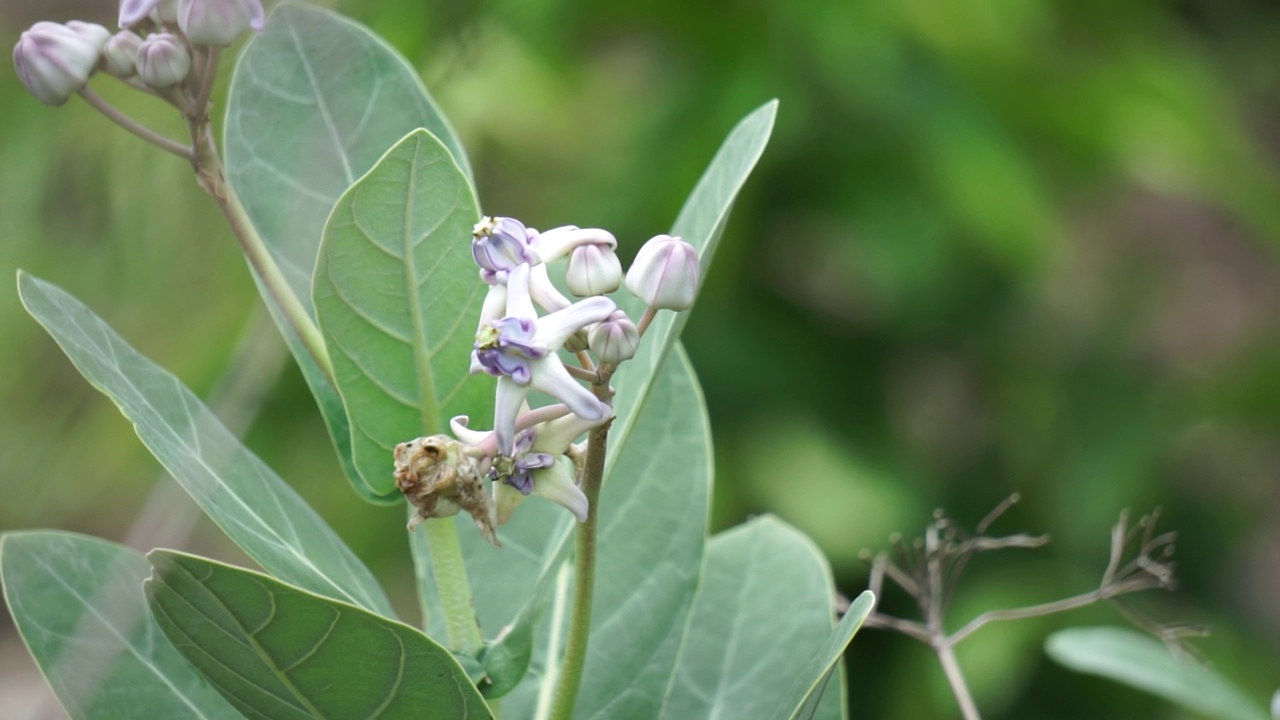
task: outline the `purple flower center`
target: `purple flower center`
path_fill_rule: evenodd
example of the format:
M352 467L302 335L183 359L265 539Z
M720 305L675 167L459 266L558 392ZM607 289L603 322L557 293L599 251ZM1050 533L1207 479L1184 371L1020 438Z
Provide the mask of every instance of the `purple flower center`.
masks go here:
M533 319L508 316L484 325L477 334L475 345L476 356L481 366L490 374L496 376L509 376L519 384L524 385L529 383L532 378L528 360L546 357L550 351L545 345L534 342L536 327Z
M489 472L489 476L492 480L505 482L525 495L529 495L534 487L533 471L553 466L555 459L551 454L539 452L530 452L537 432L530 427L517 434L514 444L513 458L500 457L495 460Z

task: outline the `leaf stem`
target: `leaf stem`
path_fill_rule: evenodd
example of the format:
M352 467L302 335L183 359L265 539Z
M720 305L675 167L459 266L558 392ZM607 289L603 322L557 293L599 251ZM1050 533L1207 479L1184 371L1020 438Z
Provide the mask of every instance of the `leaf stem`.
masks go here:
M455 523L450 518L427 520L423 523L433 576L440 598L448 643L452 649L475 655L483 646L483 637L478 626L472 604L472 595Z
M609 422L590 431L581 488L589 501L588 519L578 527L575 557L574 593L563 665L550 715L550 720L571 720L582 678L588 646L592 612L596 558L600 490L604 472ZM607 381L592 388L599 394L608 392Z
M207 120L190 124L195 155L192 161L200 186L217 202L251 266L312 358L330 382L334 383L333 369L320 331L301 301L291 288L249 217L229 182L212 137L211 128Z
M934 649L965 720L982 720L954 654L953 645L945 641L934 645Z
M195 155L192 148L164 136L132 119L86 86L78 92L84 100L106 117L119 126L143 140L183 159L194 162Z

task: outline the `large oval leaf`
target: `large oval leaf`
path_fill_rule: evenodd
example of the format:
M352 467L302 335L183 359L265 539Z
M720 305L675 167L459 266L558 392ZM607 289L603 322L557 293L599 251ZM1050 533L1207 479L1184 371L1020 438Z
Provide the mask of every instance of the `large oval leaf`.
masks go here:
M249 717L319 720L349 718L466 720L492 717L481 697L450 653L413 628L350 605L317 596L264 575L178 552L157 550L147 556L155 571L144 585L153 614L167 637L236 707Z
M382 494L395 491L391 471L392 448L400 442L445 431L449 416L471 414L478 428L489 422L482 409L491 408L493 380L469 374L469 359L485 288L470 256L470 233L480 214L469 183L443 144L426 130L416 130L403 139L338 201L327 225L315 277L314 297L320 324L334 367L336 379L350 418L355 465L365 483Z
M1149 636L1122 628L1098 627L1066 629L1056 632L1047 639L1045 648L1050 657L1070 669L1103 677L1151 693L1197 713L1221 720L1268 720L1267 712L1222 676L1191 658L1175 656L1163 643Z
M149 614L141 585L151 569L141 554L106 541L65 532L37 531L6 534L0 544L0 566L5 600L22 637L64 708L74 720L112 720L134 716L141 711L154 718L193 718L197 720L242 720L242 716L201 677L161 634Z
M273 574L304 588L390 615L392 608L371 573L315 511L288 485L248 449L179 380L135 351L99 317L65 291L31 276L19 274L20 298L29 312L49 332L88 381L109 397L132 423L145 445L209 516L246 553Z
M325 10L284 5L274 11L263 33L249 43L239 61L230 88L224 146L228 175L254 225L302 304L310 311L312 278L326 217L341 194L407 132L424 126L442 139L469 178L469 164L459 140L409 64L380 38L358 24ZM359 494L373 502L387 502L361 481L353 464L349 422L337 391L284 321L270 293L261 292L318 402L346 474Z
M815 702L805 701L809 691L831 667L844 645L828 642L832 635L834 588L826 560L808 538L771 516L764 516L714 537L708 547L706 571L661 717L674 719L710 717L739 718L789 718L804 704L817 707L812 717L834 720L844 717L844 704L841 692L827 692ZM817 655L826 665L815 674L811 663Z

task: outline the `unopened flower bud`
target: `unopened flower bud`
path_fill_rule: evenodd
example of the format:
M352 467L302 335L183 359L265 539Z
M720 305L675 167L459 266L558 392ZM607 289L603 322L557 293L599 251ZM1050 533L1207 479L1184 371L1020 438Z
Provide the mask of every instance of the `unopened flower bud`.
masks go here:
M179 83L187 77L191 68L191 58L186 48L178 37L167 33L155 33L148 36L140 45L136 61L136 67L139 78L148 86L157 89L162 89Z
M640 336L636 327L623 311L618 310L590 329L588 336L591 350L601 362L616 364L632 358L635 354L640 341Z
M575 354L581 352L585 351L589 348L589 344L587 334L585 330L579 330L567 338L563 347L567 351Z
M531 233L524 224L514 218L500 217L484 217L473 229L472 249L473 257L478 266L487 274L496 275L509 272L522 264L529 264L537 262L537 255L533 251L531 245Z
M103 64L107 72L116 77L123 78L129 78L136 74L136 62L139 49L143 41L141 37L130 31L125 30L117 33L109 38L103 50Z
M66 23L66 27L77 33L79 35L90 42L100 51L102 50L111 35L110 31L106 28L97 24L73 20Z
M654 237L643 246L626 274L625 283L629 291L652 307L658 309L685 310L692 307L699 286L700 268L697 251L689 244L677 237L661 235Z
M86 85L99 60L101 45L90 37L91 33L79 32L67 26L50 22L38 22L22 34L13 51L13 59L18 76L25 87L40 101L51 106L60 106Z
M260 32L264 28L265 14L260 0L180 0L178 4L177 21L183 32L192 43L222 47L230 46L242 34L250 29Z
M585 244L577 247L571 252L566 277L566 284L570 291L580 297L600 295L617 290L622 280L621 263L612 249L607 245Z

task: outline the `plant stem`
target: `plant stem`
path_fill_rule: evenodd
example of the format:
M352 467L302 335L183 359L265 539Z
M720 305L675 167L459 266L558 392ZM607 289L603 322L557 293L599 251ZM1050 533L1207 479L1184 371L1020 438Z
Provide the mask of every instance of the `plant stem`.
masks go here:
M580 686L588 647L592 610L597 542L598 502L604 470L609 423L592 430L589 435L587 457L583 474L582 489L588 500L589 506L587 521L579 526L576 541L574 585L574 593L563 665L549 720L571 720ZM596 393L607 392L607 379L604 386L595 386Z
M208 122L193 123L191 130L195 154L193 164L199 184L217 202L250 264L313 360L330 382L334 383L333 368L321 335L317 326L288 283L254 226L226 177Z
M113 106L86 86L78 92L82 98L106 117L124 129L147 142L188 161L194 161L194 154L191 148L164 136L142 125Z
M449 648L475 655L483 646L483 638L479 629L472 604L472 595L455 523L451 518L427 520L423 524L433 577L440 598Z
M944 639L940 642L934 644L934 649L965 720L981 720L978 710L954 654L953 645Z

